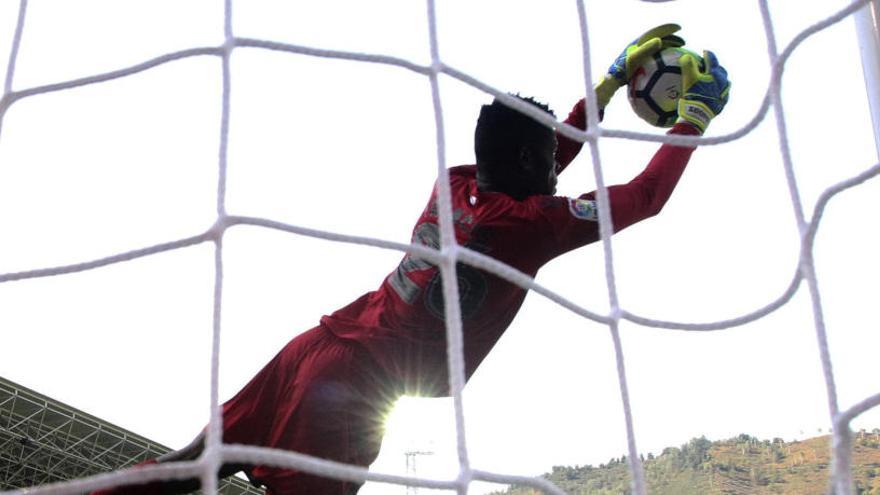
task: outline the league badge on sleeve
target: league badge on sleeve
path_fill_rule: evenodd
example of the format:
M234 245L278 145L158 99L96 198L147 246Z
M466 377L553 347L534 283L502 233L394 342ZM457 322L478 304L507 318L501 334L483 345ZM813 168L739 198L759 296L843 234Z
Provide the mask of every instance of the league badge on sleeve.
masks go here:
M577 199L571 198L573 199L569 199L569 210L574 217L583 220L594 221L598 221L598 214L595 200Z

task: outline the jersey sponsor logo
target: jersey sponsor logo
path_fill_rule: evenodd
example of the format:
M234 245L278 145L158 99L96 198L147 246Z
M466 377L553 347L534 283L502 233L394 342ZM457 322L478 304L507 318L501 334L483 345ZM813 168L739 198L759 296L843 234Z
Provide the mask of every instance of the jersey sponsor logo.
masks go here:
M441 320L445 318L445 308L441 273L433 263L407 254L399 264L397 268L388 278L388 283L401 299L408 304L413 305L424 292L424 305L430 314ZM488 281L481 271L460 261L456 266L456 273L459 291L459 300L462 319L467 320L479 313L488 293ZM437 223L425 222L417 225L412 236L412 243L435 249L440 249L440 232ZM464 215L462 211L456 209L453 214L457 230L474 234L474 238L468 239L463 246L485 254L489 250L477 240L481 234L473 231L474 219L470 214ZM430 269L435 271L423 287L412 278L409 274Z
M459 261L456 265L456 275L459 293L460 313L463 320L468 320L478 314L488 293L488 283L485 277L478 269ZM437 271L428 284L425 299L425 306L432 315L439 319L445 319L445 309L442 279L441 273Z
M574 217L583 220L594 221L598 221L598 214L596 205L596 201L583 199L569 199L569 211Z

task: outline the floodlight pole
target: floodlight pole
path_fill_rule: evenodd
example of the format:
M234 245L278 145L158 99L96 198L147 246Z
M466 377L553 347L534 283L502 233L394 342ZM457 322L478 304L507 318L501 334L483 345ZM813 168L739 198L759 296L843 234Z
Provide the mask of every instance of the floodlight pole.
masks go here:
M409 450L404 453L406 458L406 469L407 475L415 477L417 475L416 464L416 456L423 455L433 455L434 451ZM414 486L407 486L407 495L414 495L418 494L418 487Z
M878 158L880 160L880 0L870 0L866 5L858 10L854 15L869 105L873 127L873 131Z

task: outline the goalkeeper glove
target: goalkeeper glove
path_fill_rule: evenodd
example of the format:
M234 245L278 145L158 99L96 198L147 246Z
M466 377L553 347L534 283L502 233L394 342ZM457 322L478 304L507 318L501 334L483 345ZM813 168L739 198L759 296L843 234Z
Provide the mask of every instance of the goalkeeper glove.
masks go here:
M695 126L704 133L711 119L720 114L728 100L731 85L727 77L727 71L719 64L715 55L709 51L703 51L703 60L697 60L698 56L688 53L681 56L680 60L682 75L682 88L683 94L678 103L678 122L688 122Z
M673 34L681 29L678 24L665 24L651 29L629 44L621 53L610 67L607 73L595 88L597 95L599 109L604 109L617 89L627 84L637 68L655 53L665 48L683 46L685 42L682 38Z

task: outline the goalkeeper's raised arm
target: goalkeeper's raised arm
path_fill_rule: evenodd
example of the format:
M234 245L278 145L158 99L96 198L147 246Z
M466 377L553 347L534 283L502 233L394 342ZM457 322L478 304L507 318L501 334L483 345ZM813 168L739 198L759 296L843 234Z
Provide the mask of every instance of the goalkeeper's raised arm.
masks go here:
M614 230L617 232L637 222L658 214L669 199L695 148L663 144L643 171L628 183L609 187L609 199ZM703 59L689 53L682 56L683 87L684 93L679 102L679 118L668 134L701 136L711 120L721 113L729 98L730 86L726 71L719 63L714 53L705 50ZM581 196L582 200L595 201L595 191Z
M605 74L595 86L600 120L603 118L605 109L619 88L628 84L636 68L662 49L673 47L682 47L685 43L684 39L676 34L682 28L677 24L670 23L658 26L648 30L626 46L615 59ZM557 134L558 145L557 156L557 173L561 173L575 157L582 147L582 143L568 138L561 134ZM579 129L586 129L586 118L585 101L581 100L574 106L565 122Z

